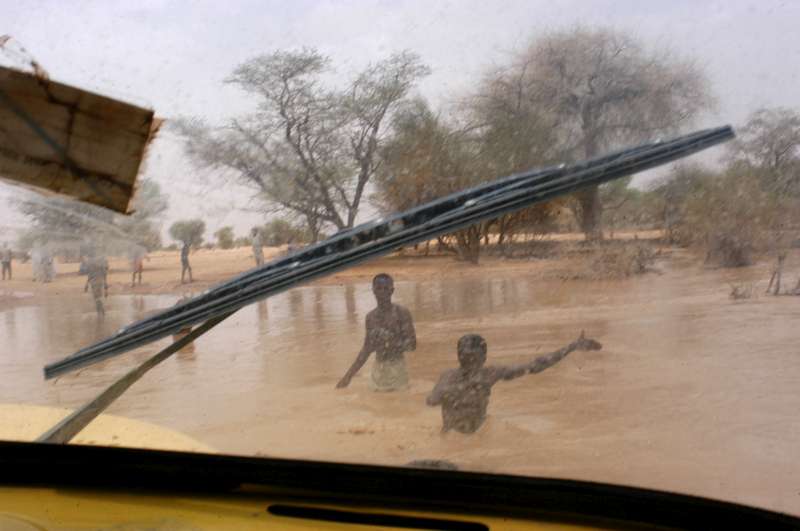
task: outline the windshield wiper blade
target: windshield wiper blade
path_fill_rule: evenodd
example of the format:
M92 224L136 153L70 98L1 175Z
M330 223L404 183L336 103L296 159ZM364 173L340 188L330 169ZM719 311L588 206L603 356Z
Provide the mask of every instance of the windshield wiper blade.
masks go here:
M400 248L422 242L486 220L573 192L590 185L597 185L671 162L733 138L732 127L725 126L701 131L663 142L653 142L581 162L517 174L465 190L388 217L369 222L338 233L328 239L236 276L183 303L123 328L116 334L44 368L45 378L51 378L107 359L168 336L180 330L235 311L249 304L289 289L295 285L315 279L389 253Z
M36 442L46 443L65 444L69 442L129 388L150 370L190 343L195 339L227 318L231 314L225 314L209 320L183 337L175 341L125 374L110 385L102 392L79 408L67 415L36 439Z

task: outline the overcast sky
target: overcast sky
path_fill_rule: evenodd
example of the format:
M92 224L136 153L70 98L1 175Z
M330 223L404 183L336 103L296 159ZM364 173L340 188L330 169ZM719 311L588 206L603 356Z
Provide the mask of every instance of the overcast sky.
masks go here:
M153 0L123 1L0 0L3 15L0 34L8 34L23 44L53 79L154 108L158 116L196 115L218 123L251 107L246 96L221 82L237 64L254 55L280 48L314 46L332 57L338 73L346 76L398 49L408 48L418 52L434 72L418 89L437 106L468 90L486 68L502 61L543 31L580 25L609 26L630 32L651 48L670 48L679 55L694 58L706 69L719 104L718 112L697 125L740 124L752 110L764 105L800 108L798 74L800 67L800 1L650 1L646 0L400 1L259 1ZM211 230L230 223L240 235L259 218L246 212L246 197L228 187L222 189L199 177L181 154L176 138L164 132L153 146L144 174L160 183L171 200L165 226L179 218L203 216ZM0 226L23 226L23 218L7 211L0 215ZM0 183L0 196L8 196L15 189Z

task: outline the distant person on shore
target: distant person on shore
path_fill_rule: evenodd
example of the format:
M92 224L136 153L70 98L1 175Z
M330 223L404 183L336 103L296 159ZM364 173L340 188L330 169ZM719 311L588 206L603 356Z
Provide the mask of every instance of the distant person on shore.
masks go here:
M55 277L55 269L52 255L47 248L41 250L38 258L37 279L44 283L50 283Z
M513 379L529 374L539 373L556 364L572 352L578 350L600 350L603 345L592 339L587 339L582 332L578 339L562 349L536 358L531 362L518 365L502 366L484 366L487 356L487 344L482 336L474 334L464 335L459 339L457 348L460 367L443 373L425 402L430 406L442 406L443 432L453 430L465 434L471 434L478 430L485 422L492 387L500 381Z
M138 277L138 284L141 285L142 281L143 266L146 256L146 250L140 246L135 246L131 251L132 287L136 285Z
M86 264L87 281L83 291L87 292L91 286L93 298L98 316L105 316L105 311L103 303L103 298L108 298L108 285L107 281L108 267L108 263L104 256L98 256L93 252L87 257Z
M189 261L190 246L189 242L184 242L181 251L181 264L182 268L181 277L181 284L185 283L185 276L188 271L189 283L193 282L192 271Z
M256 264L257 267L263 265L264 263L263 244L263 240L261 232L258 227L253 227L251 231L252 249Z
M366 362L372 352L376 354L371 373L370 386L374 391L393 391L408 388L408 376L404 353L416 349L416 336L411 315L407 309L391 302L394 286L392 277L386 274L380 274L375 276L372 282L372 290L377 302L377 307L368 313L366 319L366 333L363 346L352 365L338 383L336 388L343 388L348 386L352 378Z
M302 244L298 243L294 243L294 238L290 236L287 240L286 245L286 250L285 254L287 255L291 254L296 251L302 247Z
M0 262L2 262L2 280L12 280L12 262L13 254L6 241L0 253Z

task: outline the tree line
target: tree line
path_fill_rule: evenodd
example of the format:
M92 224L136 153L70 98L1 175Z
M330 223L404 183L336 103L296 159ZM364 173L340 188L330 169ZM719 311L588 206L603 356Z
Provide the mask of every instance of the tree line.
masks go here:
M316 241L332 233L352 227L367 201L381 213L400 211L481 182L528 169L593 157L615 148L685 131L705 112L715 109L715 99L705 73L693 60L674 56L669 50L651 49L625 32L599 27L578 27L534 36L528 45L482 73L469 92L455 93L437 109L417 93L416 86L431 70L416 53L400 50L348 77L337 76L331 59L315 49L279 50L253 57L235 67L225 82L239 88L253 100L254 110L215 125L193 116L172 121L190 160L217 179L234 181L248 188L264 217L273 219L260 229L266 245ZM475 263L488 242L502 253L511 252L518 236L549 232L569 224L593 242L624 228L662 228L672 243L705 246L710 261L746 264L759 249L786 247L794 222L799 186L800 115L792 109L760 109L749 118L719 169L682 164L648 187L632 188L628 178L482 223L439 239L436 246ZM137 196L136 213L127 219L90 206L57 199L21 201L18 206L32 222L25 239L34 240L56 235L92 235L112 241L125 237L150 249L160 246L159 220L167 204L156 183L144 181ZM176 241L185 241L185 232L203 225L192 245L201 245L205 226L203 220L184 220L169 232ZM250 244L249 234L236 237L229 226L213 234L220 248Z
M639 216L650 216L655 226L663 228L670 243L694 246L705 249L707 262L725 266L748 266L761 254L781 255L787 248L800 246L800 118L800 112L786 108L757 109L738 131L738 139L729 145L721 168L711 169L696 165L677 165L672 172L646 192L642 192L631 207L639 210Z
M385 212L405 209L470 185L534 167L592 157L619 146L675 132L691 124L699 113L714 106L705 74L692 61L676 58L666 51L650 51L628 34L610 29L581 27L539 36L505 62L485 72L472 93L454 94L445 114L412 92L417 82L431 71L414 52L400 51L367 67L344 83L334 83L331 60L315 49L282 50L249 59L234 69L227 81L252 97L257 109L215 128L196 117L177 121L187 155L200 167L212 169L249 187L266 213L278 213L304 225L314 242L325 228L335 231L353 227L367 190L373 190L373 203ZM466 229L454 235L452 245L463 259L477 261L481 243L491 230L506 238L529 225L543 222L567 205L589 240L602 239L603 193L593 186L562 204L546 205Z
M311 237L308 232L301 227L298 227L283 219L274 219L263 225L254 227L244 236L236 237L233 226L223 226L213 233L214 241L205 241L206 223L198 218L176 221L169 228L170 237L176 242L195 248L217 248L225 250L237 247L248 247L253 245L253 232L258 231L263 246L280 246L290 244L302 244L309 243Z

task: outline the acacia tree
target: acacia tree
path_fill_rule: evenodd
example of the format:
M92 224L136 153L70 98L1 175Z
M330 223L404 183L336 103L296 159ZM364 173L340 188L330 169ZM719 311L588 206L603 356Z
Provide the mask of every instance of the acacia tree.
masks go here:
M186 151L195 162L202 166L230 170L237 181L251 187L255 195L271 210L301 218L315 241L326 224L342 230L353 226L367 185L377 169L377 154L383 141L386 121L419 79L430 72L416 54L404 50L369 66L342 90L326 87L322 80L330 69L330 59L313 49L303 49L299 51L279 51L253 58L238 66L227 81L255 97L258 103L257 112L230 121L224 128L213 128L199 120L179 120L176 126L183 137Z
M567 159L591 158L619 145L643 140L675 131L689 123L703 110L713 105L705 76L693 63L672 58L667 52L650 52L628 34L609 29L580 28L556 32L534 40L528 48L517 56L511 68L522 78L519 84L551 119L551 124L558 136L560 154ZM588 239L600 239L602 235L601 217L603 208L598 187L586 188L577 195L579 224Z

